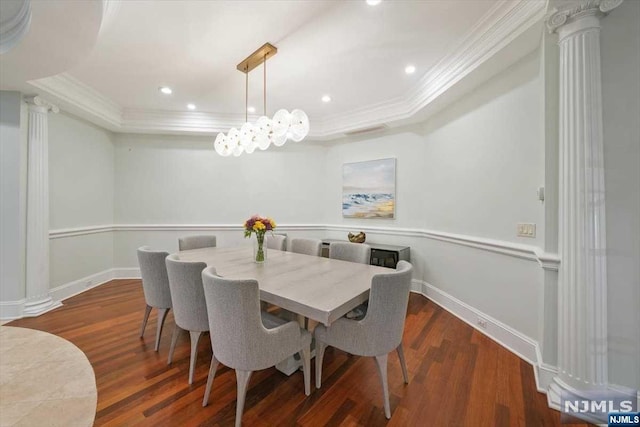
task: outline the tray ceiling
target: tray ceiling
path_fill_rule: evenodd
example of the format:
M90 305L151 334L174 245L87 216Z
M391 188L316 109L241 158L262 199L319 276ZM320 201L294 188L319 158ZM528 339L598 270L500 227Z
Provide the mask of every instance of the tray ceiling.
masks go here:
M364 0L346 1L104 1L102 19L94 45L61 74L27 82L28 87L59 102L66 109L113 130L139 132L215 132L244 121L244 74L236 70L236 64L264 43L269 42L278 47L278 54L267 62L267 115L281 108L306 110L310 118L313 136L328 138L376 124L389 124L412 117L437 97L492 55L540 20L544 13L544 1L453 0L407 1L386 0L371 7ZM249 104L256 108L256 116L262 113L262 66L249 73ZM41 2L32 2L33 14L55 13L39 9ZM159 93L159 86L170 86L174 92L169 96ZM78 2L64 2L69 16ZM407 75L404 70L409 63L416 67L415 74ZM322 103L321 96L331 95L331 103ZM187 103L196 104L197 111L187 111Z

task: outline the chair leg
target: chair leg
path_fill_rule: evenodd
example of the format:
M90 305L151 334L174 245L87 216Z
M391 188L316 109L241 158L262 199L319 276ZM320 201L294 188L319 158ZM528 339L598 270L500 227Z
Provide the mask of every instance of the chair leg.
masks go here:
M175 349L181 330L181 328L176 324L173 331L171 343L168 357L168 361L167 363L169 366L172 362L172 360Z
M404 355L402 343L396 348L397 352L400 362L402 370L404 380L405 384L408 384L409 382L408 374L406 365L406 361Z
M171 308L161 308L159 309L158 310L158 323L156 335L156 340L155 351L158 351L159 349L160 340L161 334L166 317L170 309Z
M299 353L302 360L303 366L303 370L305 391L305 395L308 396L310 395L310 381L311 377L310 370L310 358L311 354L309 346L305 346Z
M142 338L144 334L144 330L145 330L147 324L148 318L152 309L152 307L148 305L146 305L145 312L140 332L140 337Z
M252 373L252 371L245 371L236 369L237 385L237 394L236 415L235 426L240 427L241 425L245 399L249 381Z
M190 366L189 371L189 384L193 384L193 379L195 368L196 361L197 357L197 348L202 332L198 331L189 331L190 335L191 347Z
M316 336L316 347L315 363L316 387L317 389L321 388L321 383L322 367L324 352L326 347L325 343L319 341Z
M385 415L387 419L391 418L389 398L388 388L387 373L387 366L388 354L379 356L375 356L376 363L380 377L381 382L383 391L383 395Z
M215 376L217 368L219 362L215 357L213 354L211 362L204 396L202 405L203 407L207 406L212 386Z

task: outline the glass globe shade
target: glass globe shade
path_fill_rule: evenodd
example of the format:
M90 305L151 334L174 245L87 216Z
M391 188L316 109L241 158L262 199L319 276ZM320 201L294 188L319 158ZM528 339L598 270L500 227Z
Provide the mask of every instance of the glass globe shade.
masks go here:
M240 156L244 150L240 142L240 132L236 128L232 128L227 135L227 142L232 154L235 156Z
M257 147L261 150L266 150L271 143L270 137L272 124L271 119L266 116L262 116L257 120L256 125L257 129L256 134L256 143Z
M270 140L274 145L279 147L282 146L286 143L287 139L287 134L277 135L273 132L270 136Z
M308 135L310 126L308 117L305 112L299 109L291 111L290 120L290 126L289 131L290 137L293 141L298 142L305 138Z
M240 130L239 143L246 151L247 147L251 144L254 137L255 128L252 124L247 122L242 126Z
M288 130L291 123L291 114L285 109L281 109L276 112L273 118L272 123L272 129L275 136L279 137L286 134Z
M227 139L224 133L218 133L218 134L214 142L214 148L216 152L220 155L225 157L230 155L231 153L229 149L229 147L227 143Z

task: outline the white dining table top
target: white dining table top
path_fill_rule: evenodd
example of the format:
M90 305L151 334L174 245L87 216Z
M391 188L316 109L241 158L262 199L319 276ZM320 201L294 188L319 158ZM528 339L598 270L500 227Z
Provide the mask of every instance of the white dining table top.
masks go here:
M241 279L254 279L258 280L262 300L327 325L344 315L368 299L372 276L391 271L387 268L269 249L266 263L260 264L253 262L253 248L248 247L208 248L178 252L179 259L187 261L204 262L209 267L215 267L217 274L226 278Z

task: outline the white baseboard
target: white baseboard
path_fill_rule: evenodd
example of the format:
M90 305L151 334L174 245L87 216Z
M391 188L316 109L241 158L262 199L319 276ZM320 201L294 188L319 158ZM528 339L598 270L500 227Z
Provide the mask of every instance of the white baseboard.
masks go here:
M471 326L492 339L516 355L530 363L535 367L538 363L537 354L538 343L534 340L528 337L505 324L439 289L423 281L413 279L412 290L423 295L449 312ZM480 327L477 322L478 318L482 318L486 323L486 328Z
M114 269L108 269L62 285L51 289L50 295L54 301L61 301L93 288L105 283L113 279Z
M117 268L113 269L114 273L113 275L113 279L140 279L141 277L140 268Z
M554 377L559 373L557 367L553 366L543 363L538 363L534 365L534 373L536 381L536 387L539 392L546 394L550 387L553 382Z
M139 268L113 268L79 279L57 287L50 290L51 297L56 301L61 301L98 286L115 279L138 279L141 277Z
M26 299L22 299L15 301L4 301L0 302L0 320L4 321L8 321L16 319L23 317L24 306L26 302Z

